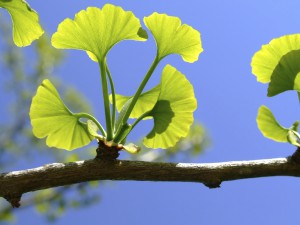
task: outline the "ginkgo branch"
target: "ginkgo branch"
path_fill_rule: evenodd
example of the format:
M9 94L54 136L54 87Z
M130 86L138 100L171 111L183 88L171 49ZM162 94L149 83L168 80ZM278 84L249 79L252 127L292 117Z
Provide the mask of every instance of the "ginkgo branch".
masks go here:
M117 160L111 161L98 159L65 163L54 163L31 169L0 174L0 196L8 200L14 207L18 207L22 194L38 190L90 181L101 180L122 180L145 181L161 181L194 182L202 183L210 188L219 187L222 182L249 178L254 178L276 176L289 176L300 177L300 167L299 160L294 160L295 156L292 157L246 161L238 161L214 163L165 163L155 162L133 161Z

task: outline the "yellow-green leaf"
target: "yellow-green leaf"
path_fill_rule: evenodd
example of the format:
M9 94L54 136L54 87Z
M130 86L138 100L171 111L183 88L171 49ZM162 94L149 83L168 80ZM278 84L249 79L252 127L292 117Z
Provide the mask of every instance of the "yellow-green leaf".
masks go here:
M130 115L130 118L138 118L144 113L148 111L152 110L157 101L160 91L161 90L160 85L157 85L157 86L148 91L141 94L133 109L133 110ZM132 98L132 96L125 96L117 94L116 95L116 106L118 111L121 112L121 111L124 106L126 102ZM110 95L110 101L112 101L111 97ZM148 118L147 116L145 119Z
M98 139L99 140L104 140L104 137L103 136L98 134L98 128L96 124L91 120L88 120L87 123L87 128L90 135Z
M0 0L0 8L4 8L8 11L11 16L13 25L13 40L16 45L20 47L28 46L35 40L39 38L44 32L42 28L39 23L39 17L37 13L30 7L26 1L22 0Z
M151 112L150 116L152 116L154 120L154 126L151 132L144 138L143 143L150 148L166 148L173 147L178 142L180 138L185 137L188 133L190 127L193 122L193 113L197 107L197 102L194 95L193 87L183 74L170 65L167 65L163 70L160 84L161 88L160 94L157 102Z
M295 90L300 91L299 80L300 76L300 50L293 50L283 56L274 70L272 74L268 89L268 96L271 97L281 93L285 91L291 90Z
M58 92L52 83L46 78L39 87L35 96L33 97L29 115L30 115L31 123L33 128L33 132L36 137L41 138L47 137L46 144L50 147L54 147L63 149L68 150L72 150L79 148L88 144L95 138L89 134L88 129L86 123L81 122L79 117L72 113L65 105L62 101L60 97Z
M300 147L300 141L299 143L300 137L299 133L293 130L289 130L288 132L287 139L289 143L295 146Z
M181 25L181 20L177 17L169 16L165 14L159 14L155 12L151 15L144 18L144 22L147 27L151 32L155 38L158 50L158 54L159 60L170 54L180 54L183 60L191 63L197 61L200 53L203 51L201 42L200 33L196 30L190 26L185 24Z
M273 114L269 108L265 106L261 106L258 111L257 120L256 118L257 124L259 129L265 137L273 140L279 142L288 142L287 138L289 130L288 128L285 128L280 125L275 118Z
M123 149L132 154L138 154L136 153L140 152L141 148L138 146L132 143L130 143L128 144L123 146Z
M129 40L144 41L148 38L141 26L139 19L135 17L133 13L129 11L125 11L121 8L110 4L107 4L101 9L94 7L89 7L85 10L83 10L76 14L74 20L67 18L58 26L58 30L52 37L52 43L54 47L62 49L77 49L86 51L93 60L100 61L104 59L110 49L117 43L123 40Z
M282 72L284 69L287 74L286 79L290 79L290 76L295 77L296 76L294 67L297 67L298 61L293 59L293 57L289 57L285 59L283 57L287 54L291 52L296 50L300 50L300 34L290 34L292 35L287 35L274 39L267 45L263 45L261 49L253 56L251 64L252 68L252 73L257 77L257 81L264 83L270 82L273 76L280 71Z

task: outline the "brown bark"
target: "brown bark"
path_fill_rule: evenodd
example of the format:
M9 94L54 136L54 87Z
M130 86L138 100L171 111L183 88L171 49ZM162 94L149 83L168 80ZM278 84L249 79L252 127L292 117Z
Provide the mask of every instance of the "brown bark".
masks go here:
M0 197L4 197L11 203L13 207L18 207L20 199L23 193L49 188L89 181L100 180L124 180L147 181L166 181L189 182L197 182L202 183L210 188L220 187L221 182L242 179L275 176L289 176L300 177L300 165L290 158L278 158L276 159L271 159L247 161L238 161L215 163L191 164L193 163L164 163L136 161L108 160L102 160L98 159L65 163L54 163L31 169L0 174Z

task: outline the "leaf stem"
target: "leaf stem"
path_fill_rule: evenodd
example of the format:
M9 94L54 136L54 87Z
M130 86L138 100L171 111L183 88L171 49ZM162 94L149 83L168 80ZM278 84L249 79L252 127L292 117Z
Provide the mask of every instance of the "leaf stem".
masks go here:
M160 59L157 54L152 64L144 78L141 83L135 94L132 99L122 119L122 121L120 124L120 126L124 126L126 125L130 115L138 99L147 83L154 71L158 64L160 60ZM118 131L116 134L114 138L114 140L120 138L118 137L122 135L119 131L123 130L121 129L117 129Z
M102 91L104 103L105 115L106 125L107 133L107 137L106 135L107 141L108 141L112 140L112 136L113 136L111 119L110 110L109 95L107 83L106 74L106 63L104 58L103 60L99 60L98 59L101 73L101 75Z
M74 115L79 118L86 118L92 120L97 126L100 131L105 138L107 134L106 133L104 129L100 123L98 122L96 118L91 115L87 113L75 113Z
M116 111L116 107L115 90L113 80L111 74L107 65L107 62L106 64L106 72L108 76L109 80L110 86L112 97L112 127L116 126L115 125Z
M151 111L148 111L143 114L138 118L137 118L131 126L131 130L133 130L133 129L140 121L146 117L151 115Z

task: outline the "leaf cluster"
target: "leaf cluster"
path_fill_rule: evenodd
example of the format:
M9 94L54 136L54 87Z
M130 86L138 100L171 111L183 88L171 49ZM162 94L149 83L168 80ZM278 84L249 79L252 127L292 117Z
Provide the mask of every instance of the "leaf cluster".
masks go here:
M251 64L253 74L257 77L257 81L263 83L267 83L268 87L267 96L272 97L287 91L296 91L300 100L299 90L300 92L300 34L290 34L292 35L287 35L271 40L269 44L263 45L261 49L254 54ZM287 142L300 148L300 137L298 130L299 121L296 121L288 128L281 126L269 108L263 105L258 109L257 121L258 127L264 136L278 142Z
M44 32L38 22L38 16L30 7L26 2L21 0L17 1L0 1L0 7L7 9L12 16L13 24L13 40L16 45L22 47L29 45L34 39L40 38L35 44L35 49L37 57L32 74L27 74L29 63L27 57L22 55L20 51L12 46L8 43L3 43L10 47L4 50L8 53L2 55L8 70L12 72L11 83L7 86L11 87L9 91L16 95L18 100L14 104L14 112L10 115L14 117L14 123L7 126L2 124L0 151L2 156L2 150L9 154L13 153L23 158L32 156L29 151L33 151L44 150L44 144L32 137L26 119L30 102L35 86L42 80L47 83L47 78L52 76L53 69L61 60L61 53L50 47L46 36L40 37ZM23 209L35 205L38 211L46 215L48 219L52 220L59 216L66 208L75 207L82 207L93 203L100 197L97 195L86 195L86 188L90 184L82 184L75 188L73 201L64 199L65 192L71 190L68 186L56 189L46 190L29 196L23 203ZM185 139L178 142L169 151L153 152L155 156L149 159L149 151L142 150L139 158L154 160L168 160L176 155L181 149L185 152L191 152L191 156L199 154L207 144L203 128L200 124L195 124L187 135ZM86 112L90 112L87 106L87 101L81 98L74 90L61 87L57 81L51 78L52 82L48 80L54 88L54 93L60 91L62 88L66 90L61 95L65 102L64 104L61 99L59 104L67 105L76 110L82 110ZM151 108L141 100L143 96L151 101L150 106L156 105L161 89L160 83L154 89L153 93L145 92L141 94L136 103L141 104L142 110L136 107L132 111L130 118L138 118L138 114L151 110ZM0 208L0 216L1 220L9 220L14 219L10 209L6 208L4 203ZM55 153L56 161L69 161L78 160L77 154L70 154L66 157L49 150L50 155ZM180 80L187 78L173 67L169 65L163 71L169 72L171 77L175 73L175 76ZM16 158L14 157L8 162L6 157L1 157L7 164L0 162L0 168L6 168L8 163L11 167ZM171 86L167 85L168 79L167 75L162 79L167 88L180 88L175 81ZM116 108L121 111L123 106L131 97L124 103L120 105L121 95L116 95L116 99L120 96L120 100L116 100L117 104ZM94 124L89 121L85 124L90 124L88 134L92 136ZM184 61L196 59L186 54L182 53ZM128 145L127 151L135 152L136 146ZM35 28L40 31L39 36L34 33ZM176 101L174 101L172 110L176 108ZM164 101L164 95L162 95L159 101ZM160 53L161 58L163 54L172 54L170 53ZM164 103L160 103L160 104L164 110ZM2 29L7 24L1 24ZM112 103L112 94L109 97ZM137 114L133 113L137 108ZM173 113L170 109L167 113ZM83 123L80 117L79 122ZM153 94L152 98L148 97ZM29 24L27 20L31 20ZM146 105L146 109L142 108ZM56 88L52 85L55 84Z
M52 37L52 45L59 49L76 49L85 51L91 59L99 64L100 77L105 116L105 127L93 116L85 112L73 113L65 104L61 98L59 93L51 81L47 79L42 82L33 98L29 112L34 135L39 138L47 138L47 146L70 150L79 148L88 144L95 139L108 147L116 147L135 154L141 149L132 143L125 144L128 135L141 120L152 118L154 122L154 127L144 139L143 144L150 148L168 148L174 146L183 137L187 136L190 127L193 122L193 113L197 106L193 88L191 84L184 75L171 65L166 65L162 72L160 84L149 91L143 92L144 88L160 62L170 54L179 54L185 62L193 63L198 60L199 54L203 51L199 32L190 26L182 23L179 18L163 14L156 13L144 18L144 24L153 35L157 46L157 53L148 71L145 75L140 85L133 96L116 95L113 78L106 60L109 52L116 44L124 40L146 41L148 37L147 31L143 28L138 18L131 12L110 4L105 4L102 9L95 7L90 7L77 13L73 19L68 18L61 22ZM14 41L19 46L26 46L39 37L43 32L38 22L38 16L25 1L15 0L9 3L0 0L0 6L8 10L12 17ZM130 118L135 119L132 125L128 122ZM27 16L26 20L21 20L22 16Z

